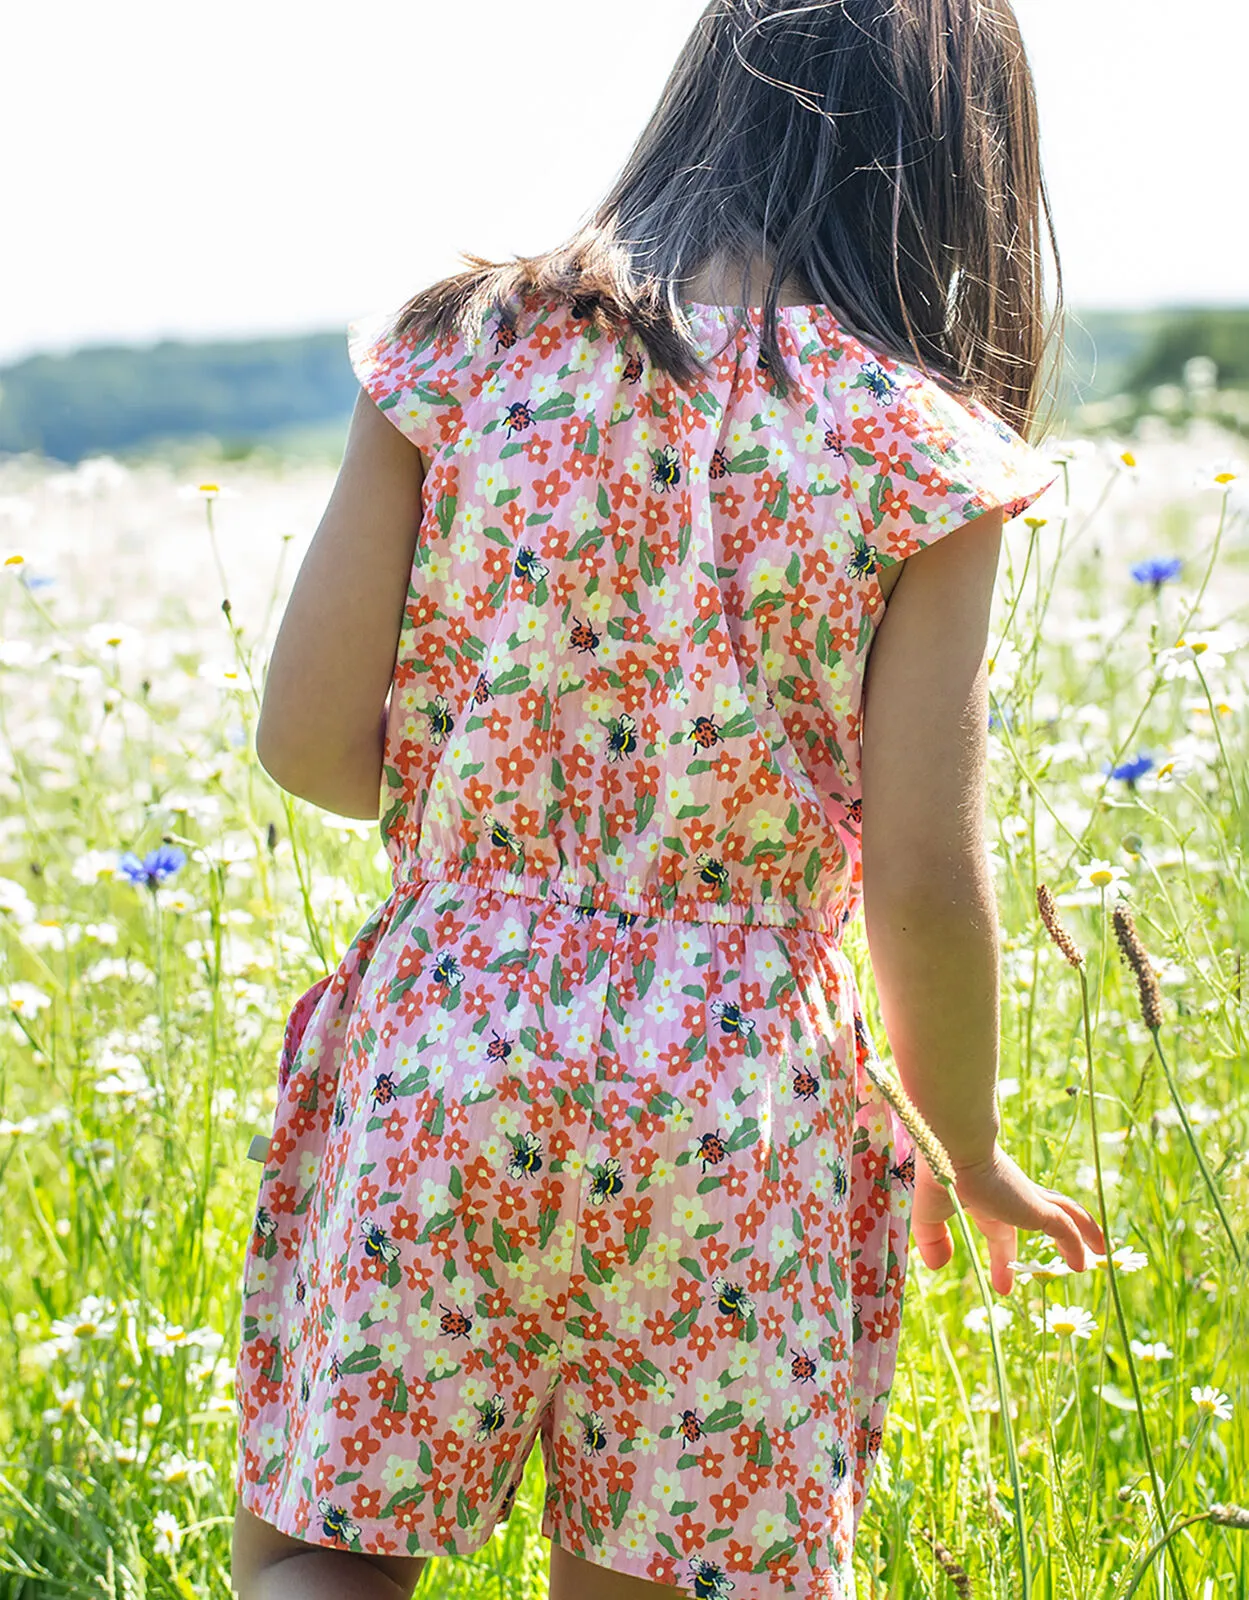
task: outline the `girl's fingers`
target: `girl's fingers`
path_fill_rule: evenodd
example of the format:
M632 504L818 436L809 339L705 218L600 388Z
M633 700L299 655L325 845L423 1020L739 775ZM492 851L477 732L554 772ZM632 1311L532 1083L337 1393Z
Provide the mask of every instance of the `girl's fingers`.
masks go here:
M953 1253L953 1242L948 1227L943 1221L912 1220L912 1231L916 1246L925 1265L933 1270L941 1269L951 1260Z
M1106 1254L1106 1244L1105 1237L1098 1223L1086 1209L1077 1202L1059 1192L1046 1190L1046 1194L1056 1205L1060 1206L1073 1221L1089 1249L1100 1255Z
M1073 1271L1084 1271L1086 1266L1085 1249L1081 1231L1064 1208L1054 1203L1041 1226L1054 1242L1067 1265Z
M977 1228L987 1240L989 1247L990 1269L990 1281L995 1291L1002 1295L1008 1295L1013 1287L1014 1275L1009 1263L1016 1259L1018 1254L1017 1233L1015 1226L997 1220L983 1219L975 1215Z

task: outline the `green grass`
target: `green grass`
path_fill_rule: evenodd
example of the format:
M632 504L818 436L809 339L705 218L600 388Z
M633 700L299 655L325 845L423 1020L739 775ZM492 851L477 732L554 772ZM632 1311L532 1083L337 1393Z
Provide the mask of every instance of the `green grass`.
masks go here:
M877 1477L856 1552L861 1600L1022 1596L1017 1517L1025 1527L1029 1597L1075 1600L1249 1595L1249 1546L1242 1531L1207 1518L1211 1506L1248 1500L1243 1246L1249 1191L1249 1077L1246 1072L1246 726L1242 627L1249 542L1240 483L1194 487L1200 444L1158 444L1163 486L1144 487L1106 450L1069 461L1070 509L1008 528L995 616L990 830L1002 923L1002 1106L1007 1148L1035 1178L1106 1209L1114 1242L1140 1254L1116 1275L1127 1338L1171 1352L1150 1360L1125 1347L1107 1271L1018 1285L1000 1335L1019 1470L1012 1476L982 1301L963 1241L949 1269L930 1274L913 1255L898 1376ZM341 951L390 886L375 824L343 823L278 792L252 756L262 641L220 612L221 588L109 590L107 579L29 588L16 560L0 570L0 1185L0 1598L228 1596L238 1287L259 1170L244 1153L271 1118L281 1025L288 1005ZM511 1600L545 1594L541 1462L534 1453L511 1520L478 1557L434 1562L420 1593ZM1154 1040L1108 922L1117 887L1080 884L1097 861L1122 885L1161 985L1163 1021ZM185 866L154 892L110 870L119 850L151 851L164 837L186 851ZM94 513L103 554L159 491L139 475ZM1086 961L1088 1044L1080 978L1046 936L1035 903L1044 882ZM1154 594L1128 577L1134 559L1183 554L1184 574ZM1166 650L1204 630L1209 647L1172 679ZM27 544L33 561L51 502L31 483ZM196 677L202 657L244 662L234 687ZM1155 767L1133 786L1102 771L1142 750ZM133 613L132 654L89 625ZM1209 1386L1229 1397L1230 1419L1202 1412L1191 1393ZM846 946L874 1000L861 922ZM1045 1328L1049 1322L1092 1321L1087 1338ZM1053 1255L1035 1238L1020 1241L1027 1259Z

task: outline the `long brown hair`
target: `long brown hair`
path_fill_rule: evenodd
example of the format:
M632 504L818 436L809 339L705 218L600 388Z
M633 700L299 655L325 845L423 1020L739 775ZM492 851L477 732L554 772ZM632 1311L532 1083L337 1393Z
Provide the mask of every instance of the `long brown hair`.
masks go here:
M743 300L753 260L766 262L769 274L760 338L778 389L786 388L776 311L784 283L798 281L861 343L988 405L1026 438L1034 431L1041 367L1053 332L1044 326L1040 225L1043 208L1057 272L1055 318L1062 309L1062 272L1041 165L1034 82L1010 0L711 0L676 62L659 102L608 197L570 240L546 254L496 264L469 255L467 269L415 295L397 314L392 332L428 338L457 329L475 337L492 314L511 321L519 304L564 303L608 332L632 327L656 365L682 384L695 383L703 371L681 293L699 270L715 262L743 272Z

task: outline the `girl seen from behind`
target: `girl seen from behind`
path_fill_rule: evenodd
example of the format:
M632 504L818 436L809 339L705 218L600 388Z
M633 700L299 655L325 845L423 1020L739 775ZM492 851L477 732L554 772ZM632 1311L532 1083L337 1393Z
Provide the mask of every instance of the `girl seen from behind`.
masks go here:
M716 0L701 17L617 185L576 238L544 257L469 269L349 332L359 398L339 479L290 597L266 683L257 752L278 784L328 809L379 820L393 886L344 954L291 1008L242 1291L234 1583L241 1598L411 1595L430 1556L473 1554L507 1515L534 1444L543 1450L554 1600L639 1600L659 1586L715 1600L853 1596L852 1547L883 1435L896 1359L910 1233L930 1268L950 1260L950 1204L868 1075L876 1052L842 939L860 910L896 1073L956 1164L959 1196L988 1240L993 1286L1009 1293L1019 1228L1047 1233L1075 1271L1106 1242L1084 1207L1024 1175L999 1139L996 909L984 853L987 628L1002 533L1059 475L1031 444L1042 358L1041 182L1033 84L1009 0Z

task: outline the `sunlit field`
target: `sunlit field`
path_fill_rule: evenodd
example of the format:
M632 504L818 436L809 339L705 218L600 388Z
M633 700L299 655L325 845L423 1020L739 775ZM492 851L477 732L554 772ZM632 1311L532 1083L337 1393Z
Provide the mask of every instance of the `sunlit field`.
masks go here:
M260 1172L246 1149L271 1127L281 1029L291 1003L338 958L391 885L376 823L342 820L283 794L255 761L254 733L265 664L283 604L334 479L330 465L231 464L205 457L126 468L106 458L55 471L25 457L0 466L0 1527L0 1597L228 1597L238 1293ZM1000 1091L1006 1146L1031 1174L1107 1211L1115 1254L1082 1276L1066 1275L1043 1239L1024 1237L1018 1287L989 1312L961 1234L951 1268L930 1274L912 1254L898 1382L856 1557L860 1599L1249 1597L1247 1379L1249 1078L1246 1059L1246 606L1249 601L1249 474L1243 445L1201 423L1184 435L1050 442L1061 481L1006 533L991 651L991 851L1001 910L1003 1043ZM510 1521L477 1557L433 1562L419 1593L496 1600L545 1595L546 1545L536 1531L544 1483L536 1451ZM1110 919L1122 896L1146 957L1139 976L1127 962ZM1047 885L1079 966L1059 949L1038 912L1037 885ZM873 999L861 923L846 945ZM727 1432L713 1439L706 1466L750 1444ZM443 1361L441 1343L408 1360Z

